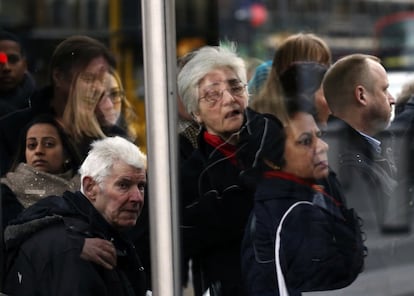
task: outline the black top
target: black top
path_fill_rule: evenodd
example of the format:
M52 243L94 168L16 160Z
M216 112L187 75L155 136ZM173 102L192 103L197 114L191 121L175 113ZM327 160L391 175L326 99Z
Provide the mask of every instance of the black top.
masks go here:
M66 191L62 197L54 196L46 198L25 210L14 224L6 228L5 235L6 254L7 258L6 277L4 284L4 293L12 295L125 295L132 296L145 295L145 274L139 259L132 244L125 235L113 228L93 206L81 192L73 193ZM113 270L108 270L92 262L81 259L80 255L84 239L89 237L97 237L111 241L115 246L117 253L117 265Z

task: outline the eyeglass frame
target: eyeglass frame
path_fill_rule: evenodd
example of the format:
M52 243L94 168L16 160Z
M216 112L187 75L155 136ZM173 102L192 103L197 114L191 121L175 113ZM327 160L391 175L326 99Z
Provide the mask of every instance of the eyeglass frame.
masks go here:
M213 91L216 93L212 94L208 94L208 90L204 96L198 98L198 103L202 100L204 100L210 107L214 107L218 102L222 101L223 97L224 91L226 91L234 98L240 98L242 97L244 92L247 92L247 84L240 81L236 82L238 83L229 87L231 88L225 88L221 90L217 91ZM244 90L239 94L237 94L233 93L232 88L236 88L234 87L240 87ZM214 95L214 96L218 95L217 99L207 99L207 95L208 97L210 95Z
M110 99L113 104L117 104L122 102L122 101L125 97L125 91L121 90L115 90L109 92L105 91L102 96L102 98L107 97ZM115 96L116 94L116 98Z

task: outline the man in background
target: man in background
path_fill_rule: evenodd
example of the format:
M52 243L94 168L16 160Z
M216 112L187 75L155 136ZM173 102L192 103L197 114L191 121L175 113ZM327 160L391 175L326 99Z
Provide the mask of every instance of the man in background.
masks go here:
M28 70L26 55L26 52L22 42L18 36L8 31L0 30L0 102L0 117L16 110L23 109L30 106L30 99L35 89L35 82Z

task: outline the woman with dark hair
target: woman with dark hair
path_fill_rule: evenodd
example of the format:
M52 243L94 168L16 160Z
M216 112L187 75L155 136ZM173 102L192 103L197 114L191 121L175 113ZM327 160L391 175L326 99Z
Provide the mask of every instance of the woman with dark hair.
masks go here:
M327 154L328 146L321 138L321 132L314 119L314 107L308 98L294 97L286 100L287 120L283 122L285 132L277 137L265 137L256 166L249 172L258 182L256 188L253 208L246 229L241 250L243 275L249 296L283 295L298 296L303 292L338 289L346 286L353 282L362 270L365 251L358 222L353 211L346 208L344 197L334 175L329 171ZM257 140L250 137L246 142Z
M66 191L75 191L80 189L80 182L78 171L81 162L78 153L61 127L51 114L41 114L33 119L22 132L20 146L12 169L0 179L2 226L4 230L24 210L43 198L52 195L61 195ZM78 239L79 255L82 259L95 262L108 269L112 269L116 264L116 256L115 249L111 242L98 238Z
M59 124L55 120L50 114L41 114L29 123L21 133L19 148L11 170L1 178L1 182L0 186L1 190L3 213L3 226L5 227L11 219L15 218L23 209L31 205L37 201L49 195L58 195L67 190L78 190L80 185L77 170L80 163L80 159L77 152Z

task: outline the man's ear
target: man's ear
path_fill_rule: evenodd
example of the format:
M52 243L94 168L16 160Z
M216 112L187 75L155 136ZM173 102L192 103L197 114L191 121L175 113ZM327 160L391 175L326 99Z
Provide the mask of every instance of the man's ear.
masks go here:
M359 85L355 88L355 97L358 103L364 106L366 106L367 105L366 90L363 86Z
M92 201L95 201L98 191L98 185L94 179L93 181L93 178L89 176L85 176L82 181L83 189L85 196Z

